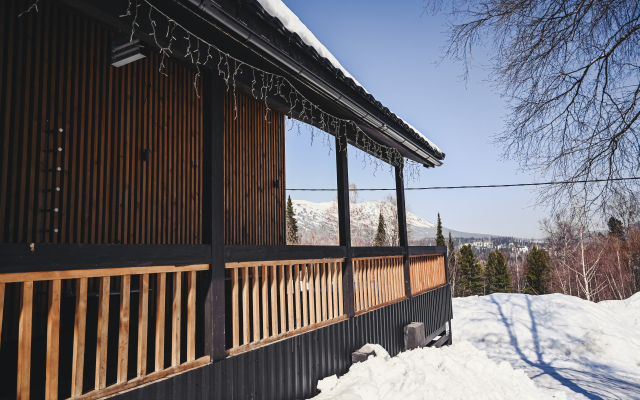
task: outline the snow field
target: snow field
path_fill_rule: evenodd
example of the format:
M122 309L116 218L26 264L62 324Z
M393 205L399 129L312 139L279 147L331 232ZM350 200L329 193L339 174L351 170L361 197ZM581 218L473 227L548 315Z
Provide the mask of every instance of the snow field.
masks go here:
M536 296L517 294L496 294L478 297L454 298L453 342L468 341L479 349L486 351L488 357L497 362L507 361L515 368L526 372L542 390L548 393L563 390L569 399L640 399L640 292L628 300L593 303L576 297L559 294Z
M566 399L565 393L556 393L556 397L540 391L529 377L522 371L513 369L508 362L497 363L489 359L483 351L477 349L470 342L460 342L440 349L430 348L418 349L402 353L392 359L380 345L374 345L377 357L371 357L365 362L352 365L348 373L338 379L335 375L324 379L317 384L322 393L313 399L369 400L385 400L396 399L409 400L432 399Z

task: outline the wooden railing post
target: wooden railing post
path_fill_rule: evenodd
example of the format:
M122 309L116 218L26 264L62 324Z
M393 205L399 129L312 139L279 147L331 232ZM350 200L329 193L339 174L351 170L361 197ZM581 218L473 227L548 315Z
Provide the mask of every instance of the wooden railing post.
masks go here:
M403 167L402 165L395 167L396 194L397 200L397 209L399 233L399 243L402 248L403 246L405 250L404 261L404 275L405 293L406 297L411 297L411 279L409 259L408 236L406 217L405 194L404 190Z
M352 264L352 256L350 226L350 209L349 205L350 201L349 190L348 165L347 152L347 141L345 136L341 137L336 136L336 160L338 203L339 231L339 244L346 247L346 259L344 264L342 285L343 289L344 313L350 318L354 317L355 313L354 296L354 284Z
M225 230L224 221L224 147L225 111L224 96L226 88L222 79L217 74L207 70L204 74L202 79L203 129L203 174L202 233L203 243L211 243L211 268L205 279L203 291L204 299L204 346L205 354L209 355L213 361L225 358L225 291L224 234Z

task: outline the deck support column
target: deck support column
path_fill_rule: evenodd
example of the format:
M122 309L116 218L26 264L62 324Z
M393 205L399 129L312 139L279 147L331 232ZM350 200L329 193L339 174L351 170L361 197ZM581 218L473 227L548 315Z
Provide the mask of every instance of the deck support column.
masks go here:
M351 235L350 234L350 204L347 149L347 140L345 136L340 137L336 135L336 157L338 210L339 226L339 246L346 246L346 254L343 273L343 293L344 311L348 318L352 318L355 314L354 295L354 284L352 262Z
M398 218L399 242L400 246L404 248L405 253L404 260L404 272L405 294L407 298L411 298L411 278L410 273L408 237L406 217L406 211L403 172L403 165L395 166L395 175Z
M204 352L214 361L225 358L225 288L224 281L225 275L224 252L224 137L225 105L224 101L225 87L223 80L217 75L208 70L203 75L202 83L203 125L203 170L202 191L203 195L202 212L202 243L211 243L211 267L203 280L203 290L199 290L204 296Z

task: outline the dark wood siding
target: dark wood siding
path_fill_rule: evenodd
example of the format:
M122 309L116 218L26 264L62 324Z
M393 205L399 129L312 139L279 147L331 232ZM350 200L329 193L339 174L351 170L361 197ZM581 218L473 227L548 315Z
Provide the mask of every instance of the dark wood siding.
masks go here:
M286 203L285 194L284 115L267 109L263 101L256 100L251 96L236 91L235 96L231 87L226 96L225 151L226 156L225 173L225 243L235 245L286 245L285 229L285 211ZM274 181L279 181L279 188L274 187Z
M98 243L177 244L201 242L201 103L193 87L195 72L181 64L165 59L167 77L158 72L160 60L154 51L146 58L119 68L110 67L109 43L116 33L50 1L38 3L39 11L17 16L33 2L6 0L0 3L0 243ZM150 162L142 162L143 149L151 149ZM45 134L61 127L62 133ZM47 170L61 167L61 172ZM58 208L59 212L45 211Z

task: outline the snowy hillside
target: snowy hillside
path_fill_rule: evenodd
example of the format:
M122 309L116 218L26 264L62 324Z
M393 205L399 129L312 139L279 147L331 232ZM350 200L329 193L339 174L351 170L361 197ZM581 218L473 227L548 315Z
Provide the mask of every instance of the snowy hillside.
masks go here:
M306 234L311 230L320 228L323 222L326 221L326 213L334 207L335 202L328 202L316 203L304 200L292 200L294 210L301 233ZM416 239L429 238L434 238L436 234L436 225L433 223L410 212L407 212L407 222L410 227L412 238ZM383 205L391 206L391 204L383 201L368 201L358 204L367 220L366 223L377 226L380 209ZM449 230L454 237L463 238L474 237L478 238L496 236L496 235L470 233L451 230L449 228L443 227L444 236L448 236Z
M321 392L315 399L371 400L474 399L640 399L640 292L628 300L593 303L575 297L557 294L541 296L514 294L497 294L479 297L454 298L453 345L439 349L427 348L402 353L391 359L381 347L376 345L376 355L365 362L352 365L348 373L339 378L335 376L326 378L317 384Z
M477 348L486 351L488 357L497 362L507 361L516 369L524 370L539 387L549 394L557 390L565 391L568 399L640 399L640 293L625 301L609 301L595 304L575 297L558 294L539 296L515 294L497 294L479 297L454 298L453 342L469 341Z

